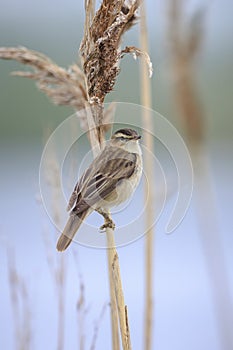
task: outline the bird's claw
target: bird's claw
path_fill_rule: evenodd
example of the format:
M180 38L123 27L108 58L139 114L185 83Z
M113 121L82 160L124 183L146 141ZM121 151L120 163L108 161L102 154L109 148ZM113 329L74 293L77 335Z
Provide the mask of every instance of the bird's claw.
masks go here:
M114 230L115 228L115 224L111 218L110 218L108 213L107 213L101 209L100 208L96 210L98 213L104 217L105 222L100 228L100 232L104 232L107 228L110 228Z
M114 230L115 228L115 224L109 217L106 221L105 219L105 223L100 227L100 232L104 232L107 228L110 228Z

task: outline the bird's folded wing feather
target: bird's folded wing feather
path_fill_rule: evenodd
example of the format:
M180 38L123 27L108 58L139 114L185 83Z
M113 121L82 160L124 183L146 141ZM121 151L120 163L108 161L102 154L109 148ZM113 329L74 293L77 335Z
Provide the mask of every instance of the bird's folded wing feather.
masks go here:
M110 146L105 148L103 152L96 158L84 173L75 187L70 199L68 208L69 210L73 208L72 213L79 214L86 210L91 206L95 205L99 200L104 199L114 191L117 185L120 180L130 178L135 170L137 155L133 153L130 153L121 149L116 149Z

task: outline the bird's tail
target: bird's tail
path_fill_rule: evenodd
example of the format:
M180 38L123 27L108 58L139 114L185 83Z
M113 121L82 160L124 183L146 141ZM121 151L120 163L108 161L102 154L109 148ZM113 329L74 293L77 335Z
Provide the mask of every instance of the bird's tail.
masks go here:
M65 227L62 233L57 242L57 247L56 245L57 250L61 252L65 250L70 244L75 234L79 228L81 226L82 222L87 214L88 213L84 212L82 214L78 216L78 215L71 214Z

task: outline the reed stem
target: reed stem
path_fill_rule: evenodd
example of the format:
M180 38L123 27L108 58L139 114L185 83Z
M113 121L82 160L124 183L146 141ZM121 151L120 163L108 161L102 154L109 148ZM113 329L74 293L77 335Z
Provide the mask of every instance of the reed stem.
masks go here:
M145 306L144 329L144 349L148 350L152 349L152 337L153 315L153 269L154 247L154 234L153 225L154 215L153 190L148 193L145 185L144 189L145 193L145 199L147 196L146 221L146 231L145 254L145 273L146 271L145 282L146 291L145 298ZM147 108L144 108L142 117L144 130L152 130L153 126L152 122L151 107L151 87L149 78L147 65L145 61L141 59L141 104ZM145 1L143 1L141 7L140 36L140 44L142 51L147 52L149 51L147 26L146 19L146 12ZM154 182L154 177L150 159L149 152L145 152L144 159L144 169L150 185ZM146 131L143 135L144 144L147 150L153 152L153 136Z

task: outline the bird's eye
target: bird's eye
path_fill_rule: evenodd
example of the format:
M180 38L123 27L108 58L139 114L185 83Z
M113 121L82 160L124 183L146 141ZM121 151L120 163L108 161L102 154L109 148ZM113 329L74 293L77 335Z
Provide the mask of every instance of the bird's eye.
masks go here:
M125 141L125 137L123 136L119 136L117 139L121 141Z

